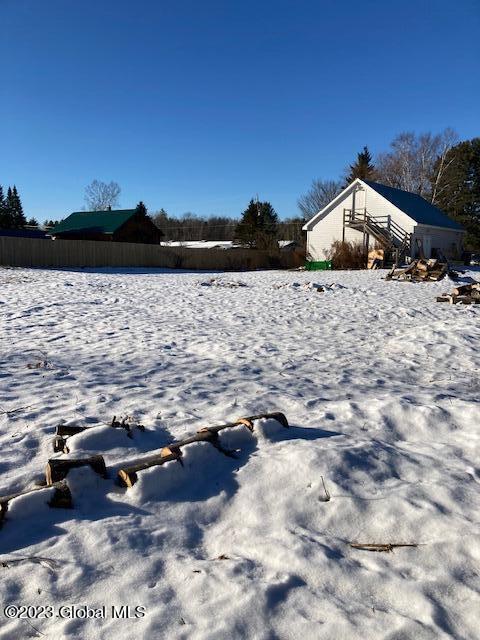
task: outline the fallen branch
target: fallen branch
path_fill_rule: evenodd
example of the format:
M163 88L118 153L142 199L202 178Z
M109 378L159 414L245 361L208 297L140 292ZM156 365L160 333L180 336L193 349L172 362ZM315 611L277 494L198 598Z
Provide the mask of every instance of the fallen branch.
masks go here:
M414 543L393 543L379 544L373 543L369 544L355 543L350 543L349 547L356 549L369 551L376 552L392 552L395 548L404 547L418 547L418 544Z
M30 557L14 558L8 558L5 560L1 560L0 565L4 568L9 568L18 565L31 562L32 563L39 564L53 571L59 567L61 563L54 559L37 556L28 556Z
M326 487L323 476L320 476L322 481L323 488L325 493L325 497L320 499L325 502L330 501L331 497Z
M35 406L37 406L42 403L34 403L36 404L23 406L13 409L7 410L1 409L0 411L0 415L9 415L21 411L25 409L29 409Z

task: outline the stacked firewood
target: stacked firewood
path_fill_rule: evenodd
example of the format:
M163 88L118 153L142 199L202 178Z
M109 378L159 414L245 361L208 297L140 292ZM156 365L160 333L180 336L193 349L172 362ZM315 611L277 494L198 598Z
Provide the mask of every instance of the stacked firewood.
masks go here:
M437 281L441 280L447 275L449 268L447 262L441 262L436 259L417 259L407 266L401 268L394 266L390 272L386 275L386 280L401 280L414 282L433 281Z
M437 302L448 302L451 304L480 304L480 282L474 282L456 286L450 294L444 294L436 298Z

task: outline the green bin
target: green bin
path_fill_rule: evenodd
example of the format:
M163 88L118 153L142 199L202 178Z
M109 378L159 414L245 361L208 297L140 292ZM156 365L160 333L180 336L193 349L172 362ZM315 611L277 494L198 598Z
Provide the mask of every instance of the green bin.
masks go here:
M332 268L332 261L330 260L327 260L323 261L306 261L305 266L306 270L310 271L321 270L331 270Z

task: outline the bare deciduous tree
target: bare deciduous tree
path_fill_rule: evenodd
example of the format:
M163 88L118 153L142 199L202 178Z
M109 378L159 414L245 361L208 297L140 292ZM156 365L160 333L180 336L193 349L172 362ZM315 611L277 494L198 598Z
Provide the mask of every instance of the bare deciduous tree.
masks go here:
M434 204L438 204L438 200L442 194L447 185L441 186L444 174L454 161L455 163L456 153L449 153L458 144L459 140L458 134L454 130L447 128L441 135L442 138L439 153L432 177L431 202Z
M305 218L308 219L312 217L321 210L332 200L339 194L342 188L342 183L339 181L328 180L330 181L314 180L311 187L308 192L300 197L297 202L299 208Z
M118 205L121 189L117 182L112 181L108 183L96 180L93 180L85 189L85 200L89 209L93 211L104 211L110 208Z
M441 134L433 135L429 132L417 135L412 132L403 132L396 136L390 145L391 151L379 155L376 165L378 180L384 184L415 193L431 201L435 201L438 183L442 173L445 169L445 159L449 149L457 142L459 136L451 129L447 128ZM443 162L438 161L443 158Z

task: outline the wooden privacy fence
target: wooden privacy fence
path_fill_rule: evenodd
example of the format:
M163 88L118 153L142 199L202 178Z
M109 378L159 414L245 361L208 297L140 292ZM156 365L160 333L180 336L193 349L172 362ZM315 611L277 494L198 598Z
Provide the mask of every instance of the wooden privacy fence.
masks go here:
M73 240L47 240L26 238L0 237L0 265L6 266L47 268L90 267L152 267L203 270L247 270L277 268L293 268L303 264L303 256L296 252L271 252L246 249L198 249L131 243Z

